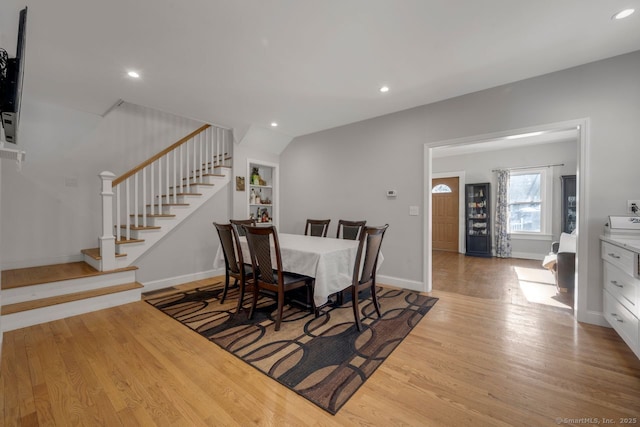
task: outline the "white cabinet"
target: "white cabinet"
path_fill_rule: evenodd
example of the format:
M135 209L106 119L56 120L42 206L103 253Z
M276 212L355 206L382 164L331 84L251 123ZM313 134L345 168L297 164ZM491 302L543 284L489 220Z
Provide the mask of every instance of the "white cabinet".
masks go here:
M277 165L264 162L248 161L248 191L247 195L248 215L249 218L255 218L258 224L271 225L277 225L277 180L278 176L277 169Z
M630 247L622 242L618 242L610 238L603 238L601 250L601 256L603 260L603 313L605 318L640 359L640 281L638 277L638 265L640 248Z

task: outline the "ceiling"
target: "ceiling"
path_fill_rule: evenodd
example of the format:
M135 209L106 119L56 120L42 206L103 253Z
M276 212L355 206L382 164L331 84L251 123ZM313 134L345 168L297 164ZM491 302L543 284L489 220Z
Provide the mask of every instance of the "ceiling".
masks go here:
M0 45L14 54L19 8L29 5L23 101L27 98L53 103L95 114L103 114L120 99L202 121L242 129L262 129L289 138L366 119L610 57L640 49L640 0L242 0L93 0L2 0L0 7ZM636 14L616 22L610 16L626 7L636 7ZM127 70L138 70L142 77L136 81L127 76ZM389 93L379 93L382 84L391 87ZM274 129L269 124L274 121L280 125Z

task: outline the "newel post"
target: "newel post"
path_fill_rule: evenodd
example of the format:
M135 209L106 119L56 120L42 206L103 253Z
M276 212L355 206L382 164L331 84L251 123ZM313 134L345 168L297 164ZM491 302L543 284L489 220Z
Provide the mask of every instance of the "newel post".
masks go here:
M102 198L102 230L99 238L100 254L102 259L101 264L101 271L106 271L116 269L115 256L115 238L113 230L113 190L112 183L115 177L113 173L107 171L103 171L99 175L102 182L101 194Z

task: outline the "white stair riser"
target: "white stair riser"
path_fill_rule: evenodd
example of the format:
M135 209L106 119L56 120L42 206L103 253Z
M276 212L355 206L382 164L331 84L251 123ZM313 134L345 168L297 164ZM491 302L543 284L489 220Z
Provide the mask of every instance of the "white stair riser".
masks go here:
M2 304L7 305L51 297L91 290L127 283L136 282L135 270L130 270L100 275L43 284L3 290L2 293Z
M162 197L162 203L163 205L167 203L172 204L172 203L187 204L191 203L193 199L203 197L199 195L186 195L175 196L175 197L172 195L168 197ZM158 203L158 198L156 198L156 206Z
M71 317L77 315L134 302L141 300L141 288L135 289L99 296L35 309L2 316L2 331L4 332L26 327L55 320Z
M225 177L219 176L197 176L195 179L191 178L187 179L190 183L195 182L197 183L214 184L222 183L226 181L226 175ZM186 179L185 182L187 181Z
M102 271L102 265L101 260L97 260L90 256L85 254L83 254L83 258L84 262L88 264L92 267L99 271Z
M116 254L127 254L129 249L131 248L135 248L137 246L143 246L145 242L135 242L137 243L117 244L115 246L116 250Z
M162 233L161 229L152 229L148 230L130 230L130 238L132 239L136 239L145 240L149 238L149 236ZM123 228L122 233L123 237L126 233L126 232Z
M151 207L147 207L147 213L152 214L159 214L157 213L175 215L177 212L187 210L189 209L189 206L171 206L163 204L162 208L159 213L159 211L158 206L155 206L152 211Z
M186 181L182 186L181 190L179 187L178 192L187 193L203 193L211 189L211 185L193 184L189 184L188 186ZM197 181L200 183L203 181Z
M158 226L162 227L167 221L170 221L175 219L175 217L151 217L147 216L146 219L146 226ZM143 219L142 217L138 217L138 224L139 226L143 226ZM131 226L135 225L135 221L134 218L131 218Z

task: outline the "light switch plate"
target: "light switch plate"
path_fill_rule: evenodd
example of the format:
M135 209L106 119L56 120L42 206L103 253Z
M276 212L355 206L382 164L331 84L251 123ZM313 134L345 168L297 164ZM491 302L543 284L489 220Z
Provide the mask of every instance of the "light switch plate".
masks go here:
M418 216L419 214L419 206L409 206L409 215L412 216Z

